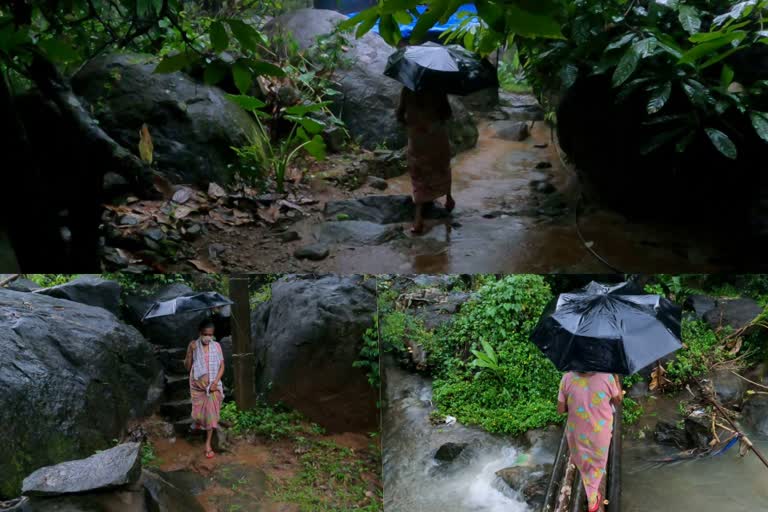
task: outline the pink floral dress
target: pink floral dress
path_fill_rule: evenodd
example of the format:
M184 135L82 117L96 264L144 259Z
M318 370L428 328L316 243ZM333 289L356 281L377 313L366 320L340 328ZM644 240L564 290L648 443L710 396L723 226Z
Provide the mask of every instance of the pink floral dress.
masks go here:
M620 395L620 388L613 375L602 373L582 374L568 371L563 377L560 384L559 401L566 403L568 415L566 426L566 434L569 447L571 460L579 469L589 502L589 507L593 508L597 500L597 496L601 481L606 471L607 459L612 436L613 420L613 410L610 400Z

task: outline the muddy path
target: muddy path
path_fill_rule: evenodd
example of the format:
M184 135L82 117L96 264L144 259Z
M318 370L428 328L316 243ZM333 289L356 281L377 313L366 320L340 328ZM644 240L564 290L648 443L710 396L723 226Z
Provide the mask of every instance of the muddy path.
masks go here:
M576 222L580 187L574 171L564 165L547 123L525 118L532 98L521 96L518 105L507 106L479 120L480 137L476 148L458 155L453 162L453 187L457 206L452 215L441 215L439 204L424 236L414 236L408 231L411 215L400 201L411 193L408 175L392 178L383 192L367 186L345 195L317 180L312 184L319 203L304 217L282 231L244 226L226 233L215 233L198 243L200 257L207 257L213 244L221 269L262 272L285 271L334 271L372 273L585 272L611 271L589 249L596 252L614 267L626 272L705 272L717 270L716 249L709 234L663 224L631 223L620 215L589 205L581 206L578 222L582 234L580 238ZM374 197L378 202L359 217L324 215L324 208L336 200ZM313 250L312 260L295 258L295 250L308 246ZM527 123L530 136L520 135L521 121ZM382 209L389 211L402 209L397 215L380 214Z

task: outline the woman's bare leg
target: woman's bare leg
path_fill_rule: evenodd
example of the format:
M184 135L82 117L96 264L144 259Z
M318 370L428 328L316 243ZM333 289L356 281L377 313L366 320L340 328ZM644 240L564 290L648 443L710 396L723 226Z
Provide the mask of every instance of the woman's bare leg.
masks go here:
M446 197L445 207L448 212L452 212L454 210L455 206L455 201L450 192L449 192Z
M211 442L212 442L213 429L211 429L206 431L206 441L205 445L206 455L211 452L213 451L212 448Z
M415 234L419 234L423 233L424 229L423 212L423 203L415 203L414 219L414 223L411 228L411 232Z

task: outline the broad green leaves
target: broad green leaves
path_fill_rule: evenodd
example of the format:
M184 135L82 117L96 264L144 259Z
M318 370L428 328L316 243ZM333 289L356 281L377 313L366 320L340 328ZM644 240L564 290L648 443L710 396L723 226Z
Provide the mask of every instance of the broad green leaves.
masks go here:
M181 52L174 55L170 55L163 58L155 69L154 73L170 73L182 70L192 64L195 59L195 57L189 53L185 52Z
M762 112L752 112L750 116L752 123L753 127L760 138L767 142L768 142L768 113Z
M649 115L655 114L661 110L668 100L671 94L672 86L671 82L666 82L651 89L651 97L647 104L647 111Z
M719 130L714 128L705 128L705 132L717 150L726 157L730 159L737 159L737 148L733 142L726 134Z
M690 34L694 34L698 33L701 27L701 19L698 10L694 7L686 5L682 5L679 9L679 20L684 29Z
M223 23L217 20L216 22L212 23L210 27L209 32L212 48L216 53L225 51L229 45L229 36Z
M640 61L640 55L633 44L627 51L626 51L620 60L615 70L612 78L612 82L615 87L619 86L625 82L635 71Z

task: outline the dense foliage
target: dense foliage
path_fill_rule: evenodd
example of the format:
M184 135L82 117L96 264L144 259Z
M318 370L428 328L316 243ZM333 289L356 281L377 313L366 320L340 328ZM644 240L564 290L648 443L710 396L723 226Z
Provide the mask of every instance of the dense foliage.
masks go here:
M459 12L462 23L445 35L445 41L459 43L486 56L503 45L512 45L516 59L518 52L524 62L527 78L540 93L556 93L570 87L581 77L606 77L614 87L617 102L640 101L644 103L649 136L640 151L646 154L670 147L682 154L699 134L705 134L720 153L731 160L737 158L740 145L755 135L768 142L768 108L766 79L756 80L749 71L750 50L768 42L768 33L763 26L768 3L764 0L729 1L723 0L612 0L608 1L570 0L540 2L476 0L477 13ZM418 1L383 0L378 6L360 14L349 23L358 25L358 35L368 31L378 19L384 39L395 45L401 37L396 23L419 18L411 39L421 40L430 27L454 14L463 2L431 0L427 11L420 15L414 8ZM683 111L663 108L675 97L688 103ZM742 63L740 75L735 73L734 61ZM514 77L504 69L508 83ZM751 125L752 133L744 130Z

